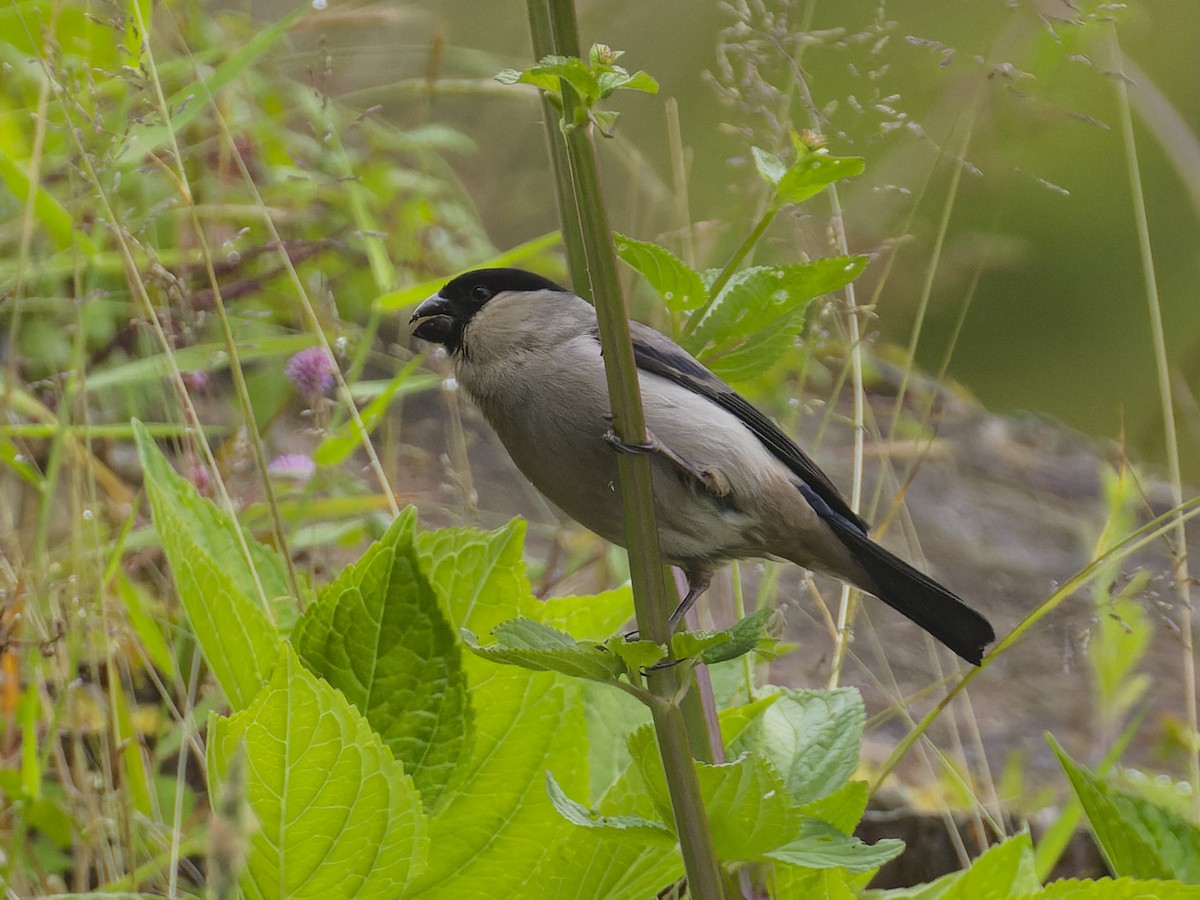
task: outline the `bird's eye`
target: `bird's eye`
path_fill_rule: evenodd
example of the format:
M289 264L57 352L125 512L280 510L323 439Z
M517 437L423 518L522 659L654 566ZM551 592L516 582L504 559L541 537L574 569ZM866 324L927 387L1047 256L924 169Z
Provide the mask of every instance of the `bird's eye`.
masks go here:
M482 285L477 285L472 290L471 294L473 299L481 303L486 301L491 298L491 293L489 289Z

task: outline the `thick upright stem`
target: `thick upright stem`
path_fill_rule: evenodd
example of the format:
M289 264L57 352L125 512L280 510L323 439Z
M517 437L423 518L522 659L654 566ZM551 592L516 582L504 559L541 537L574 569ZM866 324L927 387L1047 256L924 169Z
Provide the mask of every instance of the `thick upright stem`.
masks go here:
M565 154L552 149L565 242L576 291L590 296L596 307L615 434L625 443L638 444L646 442L646 429L627 316L619 283L615 253L601 191L593 144L587 127L562 128L557 122L547 121L551 145L565 145ZM691 895L702 900L724 900L721 871L715 852L683 715L675 700L680 685L678 668L672 667L650 673L647 684L658 701L651 706ZM652 498L650 460L643 454L618 454L618 467L637 623L642 636L657 643L670 643L669 611ZM535 52L581 56L572 0L527 0ZM563 123L572 123L579 100L565 81L561 86ZM565 161L566 173L558 169ZM572 236L579 235L578 248Z

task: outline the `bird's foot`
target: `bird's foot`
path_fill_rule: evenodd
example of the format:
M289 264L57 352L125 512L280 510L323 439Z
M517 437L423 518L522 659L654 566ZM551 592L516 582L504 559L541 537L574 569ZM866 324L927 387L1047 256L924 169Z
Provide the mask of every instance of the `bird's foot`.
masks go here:
M696 466L684 459L659 440L654 434L647 429L647 441L642 444L633 444L623 441L610 426L604 435L604 440L620 452L631 453L654 453L670 463L681 472L699 482L708 493L718 497L726 496L732 491L728 480L720 470L714 468Z

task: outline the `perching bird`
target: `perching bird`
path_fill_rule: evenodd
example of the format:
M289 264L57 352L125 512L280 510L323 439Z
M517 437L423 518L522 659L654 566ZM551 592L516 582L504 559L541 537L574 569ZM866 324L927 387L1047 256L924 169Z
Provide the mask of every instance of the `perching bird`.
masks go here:
M458 382L494 429L521 472L552 502L588 529L619 546L625 543L623 512L618 486L617 453L634 449L650 453L655 510L663 559L685 571L690 591L671 619L672 627L708 585L714 569L731 559L779 557L852 583L901 612L964 659L977 665L994 634L989 622L946 589L868 538L868 525L846 504L827 475L777 426L669 338L640 323L630 323L648 435L646 447L626 448L614 437L596 314L589 302L541 276L516 268L474 270L455 278L416 308L414 336L444 346L455 361Z

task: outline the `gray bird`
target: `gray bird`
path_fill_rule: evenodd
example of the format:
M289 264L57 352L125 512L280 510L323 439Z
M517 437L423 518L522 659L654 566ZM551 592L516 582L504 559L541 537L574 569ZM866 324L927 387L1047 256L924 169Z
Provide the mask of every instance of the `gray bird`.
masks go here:
M868 538L868 525L844 501L827 475L776 425L669 338L640 323L630 323L648 434L646 447L624 447L613 434L595 310L588 302L546 278L516 268L474 270L455 278L416 308L414 336L444 346L455 362L458 382L498 435L517 467L545 496L575 520L607 540L625 545L623 511L618 488L617 452L640 449L650 454L655 509L663 560L684 570L690 590L670 620L673 627L709 584L713 570L731 559L779 557L852 583L901 612L964 659L977 665L995 633L987 620L946 589Z

